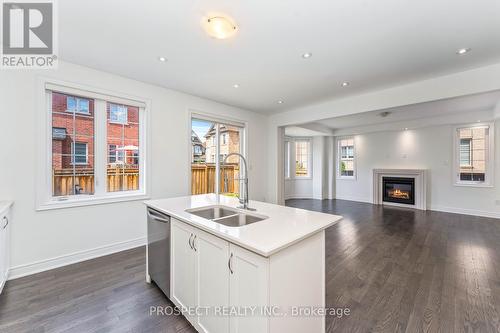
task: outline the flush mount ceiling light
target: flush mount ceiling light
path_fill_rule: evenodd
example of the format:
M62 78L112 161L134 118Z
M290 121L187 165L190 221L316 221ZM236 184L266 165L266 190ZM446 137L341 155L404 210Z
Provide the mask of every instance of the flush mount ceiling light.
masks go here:
M309 53L305 53L301 56L305 59L307 59L311 57L312 55L312 53L307 52Z
M471 51L471 48L462 48L456 51L458 52L455 52L459 55L463 55Z
M223 16L214 16L204 19L204 28L208 35L214 38L219 39L224 39L228 38L232 36L236 33L237 29L236 25L233 22L230 18Z
M165 62L168 60L164 57L160 56L159 58L158 56L158 60L161 62Z
M346 87L350 85L350 83L346 81L344 82L342 82L341 86L344 87Z

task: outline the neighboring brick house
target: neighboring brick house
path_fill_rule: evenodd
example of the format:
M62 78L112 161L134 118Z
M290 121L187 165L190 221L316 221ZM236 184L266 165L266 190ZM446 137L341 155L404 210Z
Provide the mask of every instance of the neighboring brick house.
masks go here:
M52 160L54 171L65 169L84 169L93 168L94 162L94 101L89 99L82 99L58 93L52 93L52 132L53 136L52 145ZM69 108L78 107L80 103L80 110L75 112ZM68 107L68 100L71 105ZM76 156L72 153L76 151Z
M221 124L219 129L220 137L220 154L222 155L222 159L230 153L234 152L239 153L240 151L240 139L239 128L234 126L224 125ZM206 159L206 163L215 163L216 148L215 141L215 133L216 135L215 125L212 125L205 135L206 142L206 148L205 153ZM226 162L229 163L233 163L237 164L239 161L239 156L230 156Z

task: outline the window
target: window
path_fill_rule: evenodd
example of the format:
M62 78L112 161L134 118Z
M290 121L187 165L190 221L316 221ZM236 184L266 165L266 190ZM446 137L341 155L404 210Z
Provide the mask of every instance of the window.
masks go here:
M291 145L290 141L285 141L284 152L284 172L285 178L289 179L291 175L290 174L290 164L291 166L290 159L290 149Z
M457 127L455 130L455 175L455 184L459 185L480 186L491 186L493 175L493 132L494 134L493 124L486 124L467 127Z
M204 116L200 115L199 118L192 118L191 125L191 143L193 146L191 160L191 194L218 193L223 193L224 195L237 196L242 184L242 179L241 161L239 156L229 154L238 153L244 154L243 146L245 129L243 124L234 122L216 121L209 118L204 119Z
M89 114L90 112L90 100L73 96L67 96L66 103L67 107L66 108L68 112L78 113Z
M40 151L47 151L51 154L40 154L41 163L39 189L37 193L37 209L48 209L92 204L104 202L129 200L146 198L146 165L145 160L146 152L145 135L146 103L103 94L86 89L82 90L71 87L57 85L44 80L48 111L40 113L40 123L45 127L46 123L51 131L41 131L45 138L40 138Z
M351 179L355 178L355 147L354 138L343 138L338 140L338 177L342 179L342 178Z
M310 140L299 140L295 142L295 177L310 177Z
M72 163L78 165L86 165L88 162L88 147L87 143L74 142L72 146L72 151L71 155L73 159Z
M126 124L128 121L128 107L124 105L110 104L109 105L109 119L111 123Z

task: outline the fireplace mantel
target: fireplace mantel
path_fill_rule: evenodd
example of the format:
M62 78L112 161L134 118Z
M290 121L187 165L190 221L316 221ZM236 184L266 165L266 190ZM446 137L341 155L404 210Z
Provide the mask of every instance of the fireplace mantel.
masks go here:
M423 210L427 209L426 201L427 185L427 169L373 169L373 204L380 204L412 208ZM382 177L406 177L415 179L415 204L413 205L401 204L385 202L383 201L382 184Z

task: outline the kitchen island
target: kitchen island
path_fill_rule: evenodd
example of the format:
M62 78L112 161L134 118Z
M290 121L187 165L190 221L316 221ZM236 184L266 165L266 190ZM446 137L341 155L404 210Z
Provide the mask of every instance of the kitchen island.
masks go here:
M325 229L339 221L342 217L333 215L254 201L249 202L254 211L238 209L239 202L237 198L207 194L174 198L146 201L149 214L156 211L170 218L170 258L165 258L169 263L170 298L175 305L182 309L185 316L199 332L223 333L228 332L325 332L325 316L314 311L325 307ZM148 265L147 280L151 279Z

